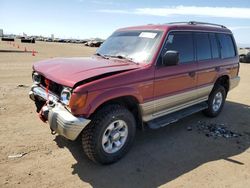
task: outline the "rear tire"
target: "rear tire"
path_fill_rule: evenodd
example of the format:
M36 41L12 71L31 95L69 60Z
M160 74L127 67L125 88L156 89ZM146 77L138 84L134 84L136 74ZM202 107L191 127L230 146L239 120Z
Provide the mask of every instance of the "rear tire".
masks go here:
M83 130L82 135L82 143L83 149L88 158L95 162L103 164L108 164L113 163L117 161L125 155L131 147L134 140L136 129L136 124L135 119L131 112L123 106L117 105L109 105L104 107L100 110L94 115L90 124Z
M204 114L209 117L215 117L219 115L223 108L225 101L226 95L226 91L224 87L220 85L216 85L218 86L215 86L211 93L210 92L209 98L207 102L208 104L208 108L203 111Z

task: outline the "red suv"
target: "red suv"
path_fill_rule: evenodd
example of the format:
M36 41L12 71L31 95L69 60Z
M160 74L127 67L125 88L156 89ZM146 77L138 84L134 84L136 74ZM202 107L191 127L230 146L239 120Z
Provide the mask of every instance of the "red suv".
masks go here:
M105 164L114 162L121 158L130 148L134 139L136 127L142 127L146 125L154 129L167 125L179 119L202 110L206 116L215 117L221 112L228 92L239 84L239 59L235 42L231 31L224 26L220 25L193 21L187 22L172 23L161 25L151 25L123 28L116 31L105 41L92 57L86 58L56 58L35 63L33 67L33 79L34 83L29 94L31 99L35 102L40 117L44 122L48 121L52 134L57 133L71 140L81 137L84 152L93 161Z

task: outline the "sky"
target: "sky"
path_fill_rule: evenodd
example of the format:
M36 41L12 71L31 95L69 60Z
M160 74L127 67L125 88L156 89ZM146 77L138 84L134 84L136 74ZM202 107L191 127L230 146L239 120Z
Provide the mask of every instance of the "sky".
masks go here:
M250 5L249 0L212 0L206 1L194 0L190 1L178 0L117 0L0 0L0 28L4 30L4 34L22 34L23 32L29 35L42 35L48 37L53 33L55 37L64 38L69 38L82 39L95 37L106 38L115 30L122 27L150 24L161 24L178 21L189 21L191 20L221 24L231 29L238 44L250 44Z

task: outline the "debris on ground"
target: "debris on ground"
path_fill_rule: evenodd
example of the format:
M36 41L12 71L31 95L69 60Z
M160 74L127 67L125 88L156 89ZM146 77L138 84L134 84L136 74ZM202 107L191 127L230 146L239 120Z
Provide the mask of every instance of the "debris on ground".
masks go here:
M217 137L230 138L236 138L242 136L241 134L234 132L230 130L229 131L227 127L225 127L225 124L211 123L210 123L199 121L197 125L198 131L203 133L208 137L219 138Z
M20 158L27 154L28 153L23 152L25 153L21 153L13 155L9 155L8 158L11 159Z
M18 86L17 84L17 87L26 88L30 87L28 86L23 84L19 84Z
M5 111L7 109L4 107L0 107L0 111Z

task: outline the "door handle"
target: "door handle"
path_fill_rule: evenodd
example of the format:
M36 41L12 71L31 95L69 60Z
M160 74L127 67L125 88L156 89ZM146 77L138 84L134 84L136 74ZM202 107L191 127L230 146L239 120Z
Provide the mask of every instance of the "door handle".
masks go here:
M195 77L196 73L195 71L191 72L188 73L190 77Z

